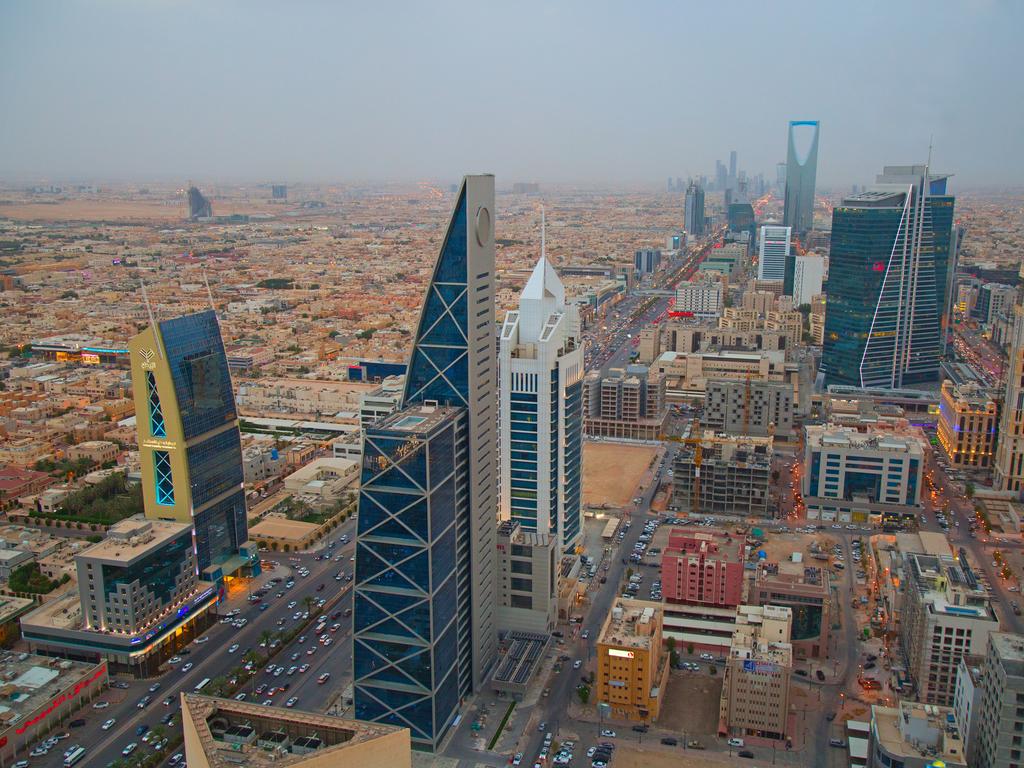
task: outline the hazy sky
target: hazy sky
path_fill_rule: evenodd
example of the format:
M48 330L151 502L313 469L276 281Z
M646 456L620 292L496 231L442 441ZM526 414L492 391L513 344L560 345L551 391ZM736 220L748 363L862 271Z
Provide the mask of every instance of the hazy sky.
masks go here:
M770 174L785 157L786 124L789 119L820 119L819 185L870 182L883 164L923 161L933 133L935 168L956 173L959 185L1019 184L1024 175L1023 2L889 1L880 2L696 1L464 2L323 2L240 0L0 0L0 176L313 181L455 179L467 172L495 172L501 184L519 180L664 184L664 177L713 172L715 160L737 149L740 168Z

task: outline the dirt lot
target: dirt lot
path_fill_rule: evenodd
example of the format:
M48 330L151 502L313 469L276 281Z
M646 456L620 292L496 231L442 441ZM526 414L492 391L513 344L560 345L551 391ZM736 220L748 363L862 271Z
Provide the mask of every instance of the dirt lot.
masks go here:
M657 723L658 728L684 732L696 738L713 737L717 732L722 684L721 675L711 676L673 670L671 673L665 699Z
M586 442L584 446L584 464L583 503L597 505L606 503L614 507L621 507L631 500L641 479L657 452L656 447L623 444Z

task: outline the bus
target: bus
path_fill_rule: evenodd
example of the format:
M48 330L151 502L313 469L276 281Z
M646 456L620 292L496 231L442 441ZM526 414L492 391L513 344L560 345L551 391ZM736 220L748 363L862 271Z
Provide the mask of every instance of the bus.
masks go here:
M65 758L63 764L64 766L69 767L74 765L84 756L86 751L84 747L80 746L76 746L72 750Z
M198 693L206 687L210 682L210 678L204 678L195 686L194 691Z

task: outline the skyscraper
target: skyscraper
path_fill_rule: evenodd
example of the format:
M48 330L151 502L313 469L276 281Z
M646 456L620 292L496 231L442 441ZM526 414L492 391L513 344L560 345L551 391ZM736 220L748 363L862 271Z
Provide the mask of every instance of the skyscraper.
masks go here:
M686 190L684 209L684 229L690 236L699 237L704 233L705 216L704 207L704 191L700 184L691 180Z
M734 188L737 177L737 154L736 150L731 150L729 160L729 184L730 188Z
M1009 340L1009 359L994 462L994 487L999 490L1019 492L1024 490L1024 307L1018 304L1013 307L1013 324Z
M353 651L355 711L357 718L407 726L417 747L434 750L449 728L461 701L483 683L497 657L495 575L497 512L494 310L494 177L466 176L457 194L455 206L427 292L407 370L402 409L365 431L356 554Z
M765 225L761 227L759 242L758 280L783 280L785 276L786 260L790 251L792 231L790 227Z
M187 191L187 198L189 209L189 220L196 220L200 218L208 218L212 216L212 206L209 200L195 186L191 186Z
M792 227L795 234L802 237L804 233L813 228L813 214L819 130L819 121L791 121L789 125L787 160L785 176L784 225Z
M582 380L585 373L580 321L576 306L566 306L564 288L544 252L542 235L542 255L521 295L518 310L507 313L500 336L499 385L500 400L501 468L500 518L517 520L523 529L557 537L560 552L572 549L581 534L582 425Z
M194 527L194 540L201 578L214 582L252 563L256 553L247 546L247 524L239 427L225 351L215 311L209 310L155 323L131 339L129 345L139 444L145 512L148 518L188 523Z
M828 382L864 386L895 387L935 380L939 371L946 292L951 264L951 238L955 198L945 193L948 175L931 175L925 166L887 166L877 179L878 189L847 198L833 212L829 274L825 290L829 298L826 319L823 364Z

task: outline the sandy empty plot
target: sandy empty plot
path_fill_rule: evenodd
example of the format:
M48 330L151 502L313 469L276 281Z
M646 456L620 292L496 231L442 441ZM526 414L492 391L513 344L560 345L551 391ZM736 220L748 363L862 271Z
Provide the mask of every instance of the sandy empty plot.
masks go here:
M671 747L661 746L657 739L645 740L643 745L623 744L616 750L615 761L616 768L698 768L711 765L734 765L741 763L751 767L765 764L755 760L739 760L735 757L730 758L726 752L719 753L711 751L684 750L680 747Z
M670 677L662 708L657 724L659 728L666 729L688 734L692 738L713 736L717 733L720 701L723 681L720 674L713 676L673 670Z
M47 202L14 202L0 207L0 215L16 220L71 221L153 221L184 222L187 216L187 210L184 200L173 203L151 200L87 200L78 199ZM214 199L214 215L250 214L264 211L279 212L284 208L272 208L260 201L246 202Z
M640 481L657 451L656 447L605 442L600 443L588 442L584 444L584 466L583 499L584 504L594 505L607 504L614 507L621 507L631 500Z

